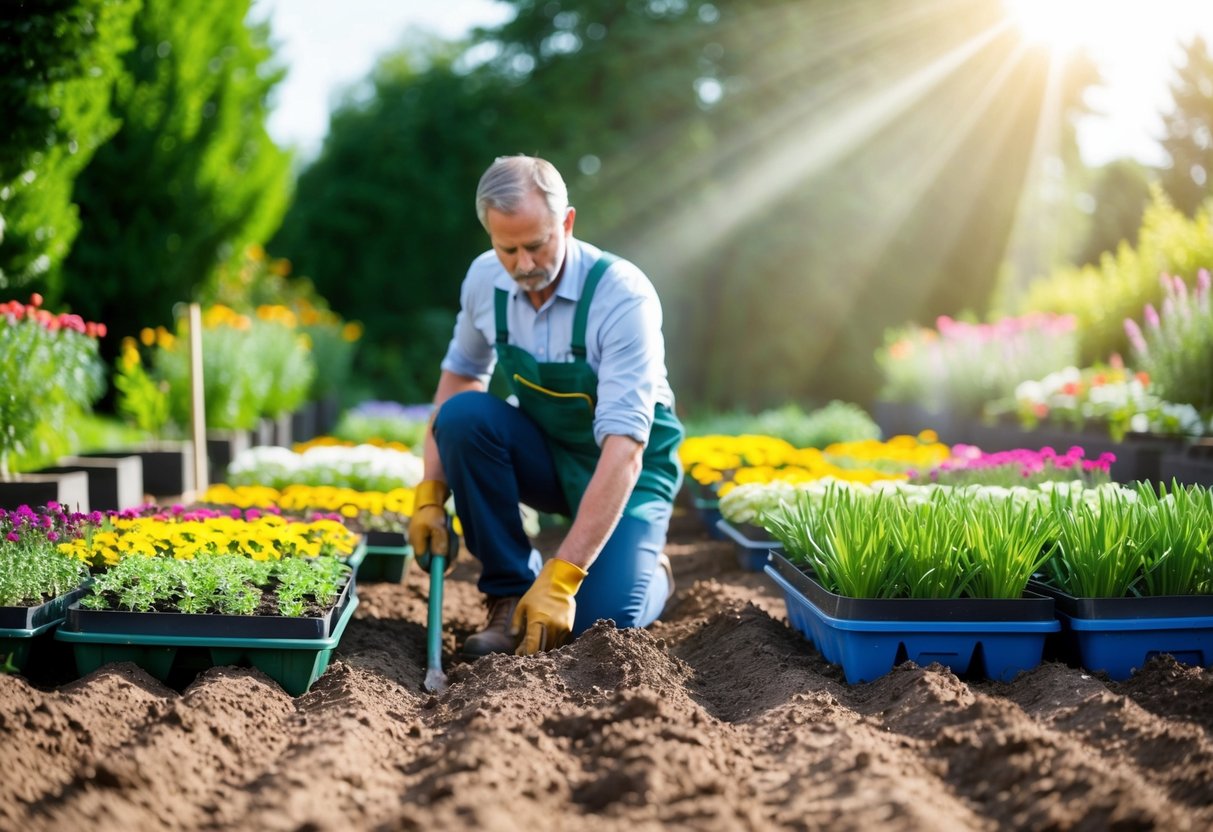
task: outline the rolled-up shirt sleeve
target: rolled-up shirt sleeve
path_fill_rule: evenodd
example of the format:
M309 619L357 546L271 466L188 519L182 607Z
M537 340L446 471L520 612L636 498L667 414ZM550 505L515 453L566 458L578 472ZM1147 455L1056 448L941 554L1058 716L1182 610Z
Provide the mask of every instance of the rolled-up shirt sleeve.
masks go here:
M461 286L460 310L456 318L453 334L440 369L467 377L479 378L487 387L496 361L496 354L484 331L486 314L491 322L493 288L491 278L474 264Z
M598 371L598 400L593 427L595 441L600 447L608 435L627 435L643 445L648 443L660 386L666 388L665 350L662 332L662 313L659 300L650 283L641 276L638 280L626 274L616 287L624 296L621 302L594 304L605 311L601 325L597 328L600 353Z

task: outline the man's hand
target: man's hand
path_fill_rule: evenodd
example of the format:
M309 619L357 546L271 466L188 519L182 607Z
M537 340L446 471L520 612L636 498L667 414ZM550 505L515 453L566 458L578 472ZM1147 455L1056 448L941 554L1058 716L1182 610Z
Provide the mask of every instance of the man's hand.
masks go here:
M576 565L558 558L553 558L546 563L530 588L519 601L513 616L511 631L515 637L526 633L515 654L524 656L559 647L569 638L574 622L576 605L574 596L588 573Z
M449 492L447 483L436 480L428 480L420 483L415 490L413 512L409 524L409 540L419 564L424 560L421 556L428 553L448 556L450 546L445 505Z

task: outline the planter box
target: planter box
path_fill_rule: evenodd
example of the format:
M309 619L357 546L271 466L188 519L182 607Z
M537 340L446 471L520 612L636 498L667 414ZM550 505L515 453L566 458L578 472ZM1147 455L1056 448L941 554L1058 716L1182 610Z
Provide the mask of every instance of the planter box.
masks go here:
M316 401L316 424L315 428L318 435L322 436L331 434L337 423L341 414L341 406L340 401L336 395L327 395Z
M137 447L124 451L91 452L77 455L86 458L112 458L136 456L141 460L144 493L157 497L171 497L181 495L194 488L193 442L184 441L164 441Z
M940 441L949 444L973 442L972 436L975 423L950 411L933 411L915 404L883 401L875 401L872 408L872 416L886 439L896 435L916 435L924 430L933 430L938 434Z
M89 498L89 477L83 470L57 473L38 473L20 474L10 481L0 481L0 508L15 509L22 505L33 507L45 506L48 502L55 501L73 511L87 512L91 510Z
M63 621L67 607L84 595L87 589L79 588L39 605L31 607L0 607L0 664L6 659L20 671L24 671L33 652L41 648L53 629Z
M814 579L775 551L764 571L783 589L791 625L813 642L828 662L841 665L848 683L871 681L886 674L900 661L911 660L922 666L938 661L958 674L969 672L1005 682L1040 664L1047 634L1059 631L1051 598L1027 593L1020 599L956 599L934 600L910 599L857 599L831 594Z
M211 429L206 431L209 483L214 484L226 482L227 469L236 456L252 447L252 438L250 432L243 430Z
M339 603L332 611L335 615L325 636L308 638L242 637L216 633L196 636L172 635L144 632L115 632L75 631L61 626L54 637L73 646L78 674L85 675L110 662L132 661L163 681L193 659L190 671L215 666L248 663L270 676L292 696L303 695L324 671L359 602L350 582L343 607Z
M291 414L291 434L294 442L305 442L314 438L318 435L317 428L317 422L318 404L313 401L307 401L297 410Z
M180 637L209 637L251 639L323 639L329 636L354 593L354 583L351 579L344 586L335 604L325 615L316 617L254 616L214 614L191 614L176 612L134 612L118 610L94 610L82 608L78 602L67 607L63 630L85 633Z
M1160 462L1159 480L1168 484L1173 480L1183 484L1213 486L1213 438L1198 441L1184 449L1174 449L1164 453Z
M781 551L783 547L779 541L773 539L767 531L761 527L751 524L736 526L723 518L716 522L717 529L728 539L735 544L737 561L740 568L745 571L762 572L768 560L768 553L773 550Z
M401 582L413 558L413 551L404 533L390 532L368 532L364 535L363 555L356 567L357 580L363 582Z
M85 472L88 482L88 501L91 510L110 511L120 511L142 505L144 492L141 460L136 456L105 458L90 458L74 456L60 458L56 466L43 469L43 473Z
M1213 596L1171 596L1108 598L1080 598L1069 595L1047 584L1032 581L1031 589L1054 599L1063 630L1055 640L1061 658L1092 671L1102 671L1116 681L1128 679L1134 670L1141 667L1154 655L1166 653L1183 663L1201 667L1213 667Z

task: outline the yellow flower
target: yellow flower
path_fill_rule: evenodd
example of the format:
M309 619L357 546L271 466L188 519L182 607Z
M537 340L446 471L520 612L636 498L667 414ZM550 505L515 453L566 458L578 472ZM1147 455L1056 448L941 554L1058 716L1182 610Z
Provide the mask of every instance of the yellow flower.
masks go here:
M353 342L358 340L362 337L364 330L360 323L351 321L346 323L342 328L341 337L348 342Z

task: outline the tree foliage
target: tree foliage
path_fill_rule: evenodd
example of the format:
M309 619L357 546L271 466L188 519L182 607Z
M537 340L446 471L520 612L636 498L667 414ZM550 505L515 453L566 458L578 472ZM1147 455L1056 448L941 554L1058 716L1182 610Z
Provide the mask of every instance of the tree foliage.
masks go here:
M479 36L477 46L465 55L409 45L382 63L364 93L337 113L321 156L300 178L297 199L271 247L312 277L340 312L367 322L367 356L379 394L408 399L429 397L457 305L459 283L470 258L487 246L472 209L475 181L496 155L520 152L542 154L563 170L578 212L577 234L637 262L652 278L664 301L668 352L676 391L684 403L722 407L871 396L871 356L886 326L985 306L1010 236L1042 110L1049 70L1046 54L1023 48L996 0L944 0L926 5L870 0L841 4L817 0L628 0L515 0L515 19ZM1060 100L1072 107L1089 77L1063 76Z
M1162 183L1175 206L1191 217L1201 202L1213 192L1213 55L1204 39L1198 35L1184 46L1184 60L1170 86L1174 109L1163 114L1164 130L1162 145L1170 159L1170 166L1162 171Z
M130 25L139 0L43 0L39 2L11 2L0 5L0 112L4 116L0 135L0 289L22 285L57 268L67 254L79 229L78 211L72 201L72 183L96 151L120 125L108 108L115 80L122 72L119 56L131 46Z
M267 25L246 23L251 0L146 0L132 27L138 45L124 58L128 75L119 81L110 110L122 127L98 153L76 182L83 229L62 271L69 279L51 280L48 292L65 297L77 312L108 323L117 336L132 334L142 327L171 323L173 304L186 300L219 263L237 254L244 244L262 242L275 230L288 203L289 156L273 144L265 130L268 96L283 74L273 63Z

